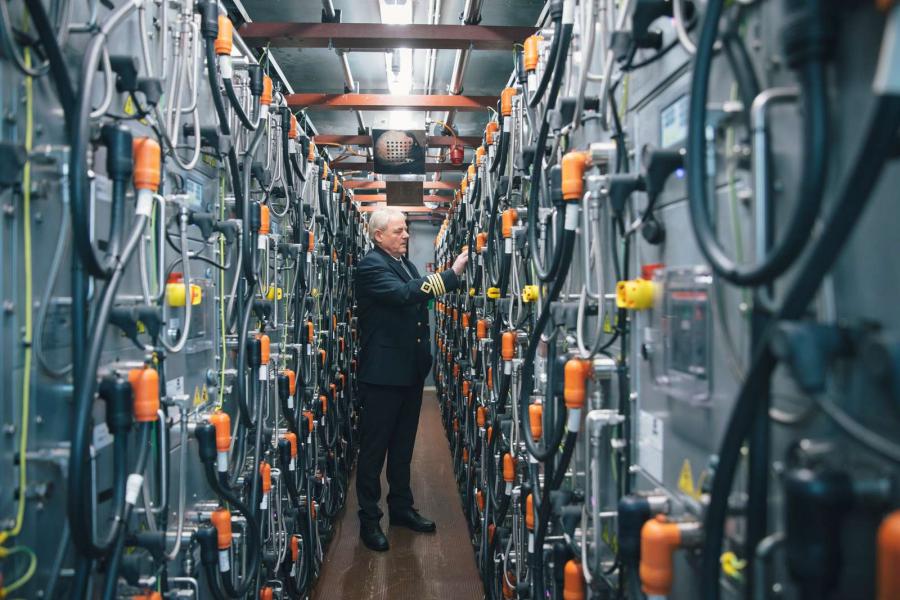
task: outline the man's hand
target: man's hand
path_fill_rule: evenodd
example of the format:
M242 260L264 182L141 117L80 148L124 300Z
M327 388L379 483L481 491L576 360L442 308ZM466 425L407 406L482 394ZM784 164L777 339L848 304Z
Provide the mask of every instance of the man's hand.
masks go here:
M455 260L451 268L458 275L456 276L461 276L467 264L468 260L468 250L459 254Z

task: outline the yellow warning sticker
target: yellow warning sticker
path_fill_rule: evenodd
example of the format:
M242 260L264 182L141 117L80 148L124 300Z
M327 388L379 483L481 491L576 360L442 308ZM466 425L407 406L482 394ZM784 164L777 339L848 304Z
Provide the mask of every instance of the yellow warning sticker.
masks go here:
M201 404L205 404L208 402L209 398L209 394L207 385L204 383L201 389Z
M603 327L603 332L607 334L613 333L612 324L608 313L604 316Z
M685 458L679 476L678 487L681 492L693 498L699 497L697 490L695 488L691 465L689 461Z
M193 406L199 406L202 402L202 398L199 386L195 386L193 397Z
M137 111L133 98L129 95L126 100L123 109L123 111L126 115L131 116L135 115Z

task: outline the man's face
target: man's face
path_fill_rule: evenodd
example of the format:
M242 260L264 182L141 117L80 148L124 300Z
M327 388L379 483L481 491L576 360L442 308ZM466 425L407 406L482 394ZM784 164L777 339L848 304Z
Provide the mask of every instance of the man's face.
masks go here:
M405 221L402 217L393 217L385 228L385 230L375 232L376 241L382 249L395 258L399 258L407 253L407 248L409 235Z

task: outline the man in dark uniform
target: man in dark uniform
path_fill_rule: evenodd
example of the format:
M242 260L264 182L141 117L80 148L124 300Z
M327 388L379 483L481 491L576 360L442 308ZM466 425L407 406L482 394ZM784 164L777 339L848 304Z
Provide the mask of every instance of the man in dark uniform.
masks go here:
M360 536L366 547L383 552L390 547L379 522L383 514L378 505L381 496L380 475L387 454L387 476L390 488L387 498L391 524L423 532L436 531L434 522L423 517L413 508L413 497L410 485L410 467L422 400L423 383L431 367L432 361L427 301L460 286L460 278L467 261L466 253L456 258L451 270L420 277L416 267L405 257L409 237L404 214L391 208L372 212L369 222L370 237L376 246L359 263L355 279L361 344L358 378L362 402L361 439L356 481L359 502Z

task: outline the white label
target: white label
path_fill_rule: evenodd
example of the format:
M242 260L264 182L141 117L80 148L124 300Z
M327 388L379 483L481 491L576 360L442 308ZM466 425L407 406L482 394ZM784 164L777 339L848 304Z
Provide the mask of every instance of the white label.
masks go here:
M268 498L269 494L265 493L267 494L263 494L260 504L260 509L265 510L268 508Z
M529 554L534 553L534 535L533 533L529 533L528 538L528 550Z
M184 394L184 377L178 377L174 378L167 379L166 384L166 395L170 397L180 396Z
M259 380L262 381L266 381L268 378L268 365L266 364L262 364L259 369Z
M110 432L106 423L104 422L100 422L93 428L93 437L92 442L95 452L100 450L109 445L113 442L113 437Z
M219 550L219 570L223 573L227 573L230 569L230 565L229 558L227 550Z
M296 467L295 462L296 464L296 461L294 457L291 457L289 465L289 469L290 471L294 471Z
M292 395L287 398L287 406L290 410L294 408L294 398Z
M644 471L658 482L663 482L663 449L664 427L663 421L651 413L641 410L640 415L638 437L638 444L639 464Z
M258 249L261 250L266 250L267 246L267 239L266 235L262 234L261 234L259 235L258 236Z

